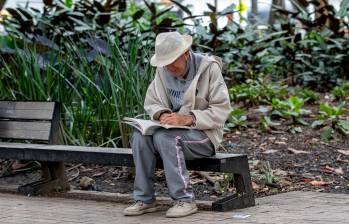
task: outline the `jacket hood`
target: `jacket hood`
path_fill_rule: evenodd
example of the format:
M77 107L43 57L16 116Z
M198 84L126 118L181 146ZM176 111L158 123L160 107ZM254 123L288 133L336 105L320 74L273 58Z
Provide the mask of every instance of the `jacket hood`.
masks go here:
M200 74L206 70L212 63L217 63L222 71L223 67L223 62L221 58L216 56L205 54L203 53L201 54L203 57L197 73Z

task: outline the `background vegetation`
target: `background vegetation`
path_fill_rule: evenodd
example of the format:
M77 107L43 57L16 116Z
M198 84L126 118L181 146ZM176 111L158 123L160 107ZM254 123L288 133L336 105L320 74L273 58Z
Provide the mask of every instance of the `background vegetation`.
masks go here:
M154 38L159 32L177 30L191 34L194 38L193 50L217 55L223 58L225 65L223 73L230 88L231 99L235 106L227 125L227 129L246 128L249 124L246 116L248 108L258 106L262 114L260 121L260 131L274 131L282 124L289 125L288 130L294 133L300 133L302 125L311 125L315 128L322 128L321 137L325 139L333 138L337 132L347 136L349 129L349 122L342 117L347 113L345 104L349 95L348 81L349 76L348 1L344 0L339 11L324 1L305 1L315 9L309 12L296 1L292 1L296 7L292 13L276 6L274 10L278 22L260 30L258 22L243 27L239 21L232 21L221 29L217 23L217 18L238 12L239 7L232 5L220 12L212 5L208 4L209 11L201 15L192 15L190 9L176 1L172 1L184 15L182 19L173 11L173 7L163 7L145 0L143 5L119 0L70 2L72 1L46 1L42 11L27 7L7 9L10 15L1 21L8 35L0 37L0 100L53 100L61 102L63 106L62 119L63 141L67 144L119 146L127 144L127 131L120 123L121 117L145 114L142 106L146 89L153 77L154 69L149 66L149 59L153 52ZM209 26L202 26L202 17L210 17ZM317 111L310 111L305 108L311 104ZM323 99L324 92L329 94L330 100ZM316 118L308 119L312 112Z

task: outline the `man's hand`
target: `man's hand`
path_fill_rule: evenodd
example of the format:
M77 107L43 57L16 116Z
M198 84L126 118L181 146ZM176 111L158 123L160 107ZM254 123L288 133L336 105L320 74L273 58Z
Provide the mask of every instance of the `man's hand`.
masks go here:
M160 116L159 120L161 124L177 125L182 126L189 126L193 124L193 117L190 115L182 115L175 113L164 113Z

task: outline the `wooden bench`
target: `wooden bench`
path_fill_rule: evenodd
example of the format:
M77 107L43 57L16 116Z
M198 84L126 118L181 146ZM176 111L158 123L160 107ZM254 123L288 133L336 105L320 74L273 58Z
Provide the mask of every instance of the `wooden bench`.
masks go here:
M53 191L60 191L64 192L70 189L65 172L64 163L78 163L123 166L133 167L134 165L131 148L111 148L58 145L59 133L59 119L60 111L59 104L54 102L30 102L0 101L0 138L6 141L0 143L0 158L22 160L31 160L40 161L42 165L42 179L38 181L21 186L17 189L22 193L26 195L34 195L47 193ZM233 182L237 192L236 194L214 201L211 208L216 211L227 211L233 209L243 208L255 205L247 157L247 155L218 153L214 156L197 160L185 161L189 170L231 173L233 176ZM31 143L8 142L8 140L29 140ZM157 167L162 169L162 162L160 158L157 162Z

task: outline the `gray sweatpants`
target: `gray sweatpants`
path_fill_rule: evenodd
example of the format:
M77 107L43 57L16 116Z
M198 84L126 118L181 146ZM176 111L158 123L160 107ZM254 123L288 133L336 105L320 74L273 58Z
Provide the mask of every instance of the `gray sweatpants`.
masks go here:
M134 184L134 199L142 201L146 203L151 203L155 201L154 180L154 176L156 161L156 155L159 154L163 161L166 180L170 195L173 200L178 200L190 202L194 201L194 196L192 187L189 181L189 174L186 168L185 159L188 160L201 158L213 155L215 152L213 145L207 136L203 131L190 129L168 129L160 128L151 136L143 136L139 131L134 131L131 145L133 152L133 156L136 168L136 174Z

